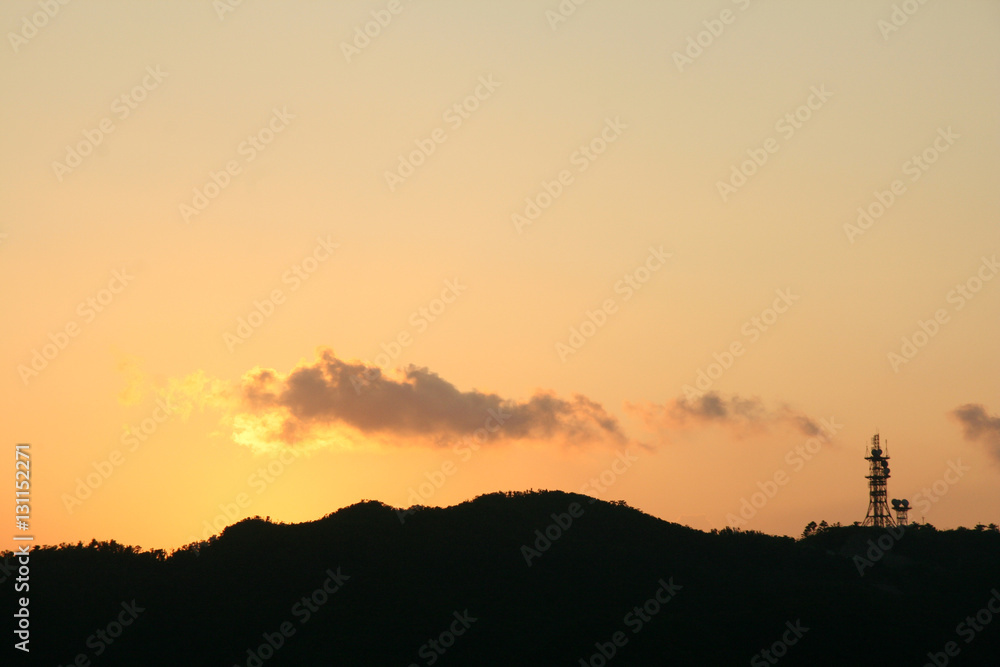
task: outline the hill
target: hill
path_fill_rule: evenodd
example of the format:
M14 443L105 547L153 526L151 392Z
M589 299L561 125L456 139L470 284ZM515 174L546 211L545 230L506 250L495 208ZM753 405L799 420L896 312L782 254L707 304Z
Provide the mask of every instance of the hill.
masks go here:
M192 544L169 555L108 542L40 548L31 552L31 664L271 666L276 665L570 665L910 665L937 664L998 665L1000 650L1000 607L1000 533L989 530L938 531L927 525L889 531L851 526L826 528L799 540L731 530L706 533L654 518L626 505L557 491L489 494L450 508L412 508L406 512L368 500L304 524L274 524L258 517L241 521L206 542ZM15 608L9 580L2 588L7 610Z

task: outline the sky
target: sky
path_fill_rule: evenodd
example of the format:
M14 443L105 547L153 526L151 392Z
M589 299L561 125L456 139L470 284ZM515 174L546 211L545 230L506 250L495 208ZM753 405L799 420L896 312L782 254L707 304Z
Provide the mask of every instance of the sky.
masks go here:
M865 452L877 431L892 457L889 496L911 500L910 519L948 528L1000 521L1000 281L997 172L1000 165L1000 5L992 1L839 3L746 0L691 2L393 0L339 1L7 1L0 10L7 45L0 49L0 278L3 312L0 443L30 443L29 530L37 544L112 539L149 548L176 548L250 515L286 522L309 521L366 498L396 506L447 506L497 490L560 489L627 503L660 518L705 530L729 526L797 536L809 521L860 522L868 505Z

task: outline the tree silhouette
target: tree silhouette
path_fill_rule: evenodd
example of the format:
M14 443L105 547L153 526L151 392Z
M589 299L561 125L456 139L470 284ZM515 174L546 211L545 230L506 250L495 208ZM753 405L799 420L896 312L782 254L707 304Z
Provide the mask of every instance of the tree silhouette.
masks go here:
M107 541L41 547L31 552L32 662L70 665L81 653L95 665L287 665L428 665L428 641L442 636L466 612L477 620L434 659L436 665L530 665L584 664L620 630L628 640L614 662L623 665L689 665L742 664L780 638L786 623L798 620L811 629L788 653L787 664L832 665L920 664L954 638L956 623L981 610L1000 581L1000 533L994 528L939 531L926 524L912 524L888 542L886 529L809 522L799 540L729 527L707 533L657 519L630 506L557 491L489 493L450 508L418 508L401 523L396 508L369 499L305 524L279 524L257 516L230 525L221 534L166 553ZM97 656L86 640L108 627L131 601L145 610ZM1000 652L1000 633L983 631L961 651L966 664L990 664ZM650 610L640 632L625 624L629 611ZM666 605L656 601L657 590L667 584L681 587ZM542 555L526 565L521 547L537 548ZM14 606L12 585L1 588L8 609ZM302 621L303 599L317 607ZM860 576L855 558L872 560ZM348 577L332 593L332 577ZM273 634L283 626L295 631L289 636ZM263 661L256 652L263 644L270 657ZM8 550L4 563L16 562Z

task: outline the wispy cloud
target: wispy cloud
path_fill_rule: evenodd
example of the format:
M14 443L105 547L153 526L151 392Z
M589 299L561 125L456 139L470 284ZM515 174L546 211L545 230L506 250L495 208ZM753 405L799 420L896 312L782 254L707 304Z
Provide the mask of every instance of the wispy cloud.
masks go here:
M445 445L456 436L467 435L491 422L499 424L490 441L534 440L568 444L609 443L619 445L627 441L616 418L608 413L601 405L580 394L567 399L541 391L526 400L515 400L476 390L463 391L426 368L411 366L401 370L397 377L389 377L377 367L338 359L331 349L319 349L316 360L302 364L283 374L273 369L255 368L247 373L238 392L238 414L234 417L235 440L256 449L271 449L278 445L310 447L349 443L351 434L388 444L405 445Z
M132 355L119 354L117 362L117 369L125 382L125 386L118 394L119 404L126 406L131 406L139 403L150 389L149 381L142 369L141 359Z
M771 408L757 398L744 398L734 395L727 398L716 392L708 392L695 399L680 397L664 404L644 403L640 404L626 403L626 410L641 419L649 430L664 432L677 431L688 428L713 424L725 427L738 434L756 433L778 426L793 428L808 436L818 435L821 431L821 424L808 416L786 405Z
M975 441L983 443L992 457L1000 463L1000 417L989 415L984 405L971 403L960 406L948 414L962 425L965 438L970 441Z

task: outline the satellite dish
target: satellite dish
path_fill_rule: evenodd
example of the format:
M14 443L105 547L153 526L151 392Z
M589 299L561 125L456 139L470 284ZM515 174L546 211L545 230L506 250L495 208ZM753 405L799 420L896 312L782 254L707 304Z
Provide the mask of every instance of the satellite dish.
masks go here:
M901 501L898 499L892 499L892 504L894 509L898 509L901 505Z
M907 499L903 499L901 502L902 506L905 508L909 506L909 502Z
M871 451L872 456L876 457L881 456L882 452L880 448L874 447Z

